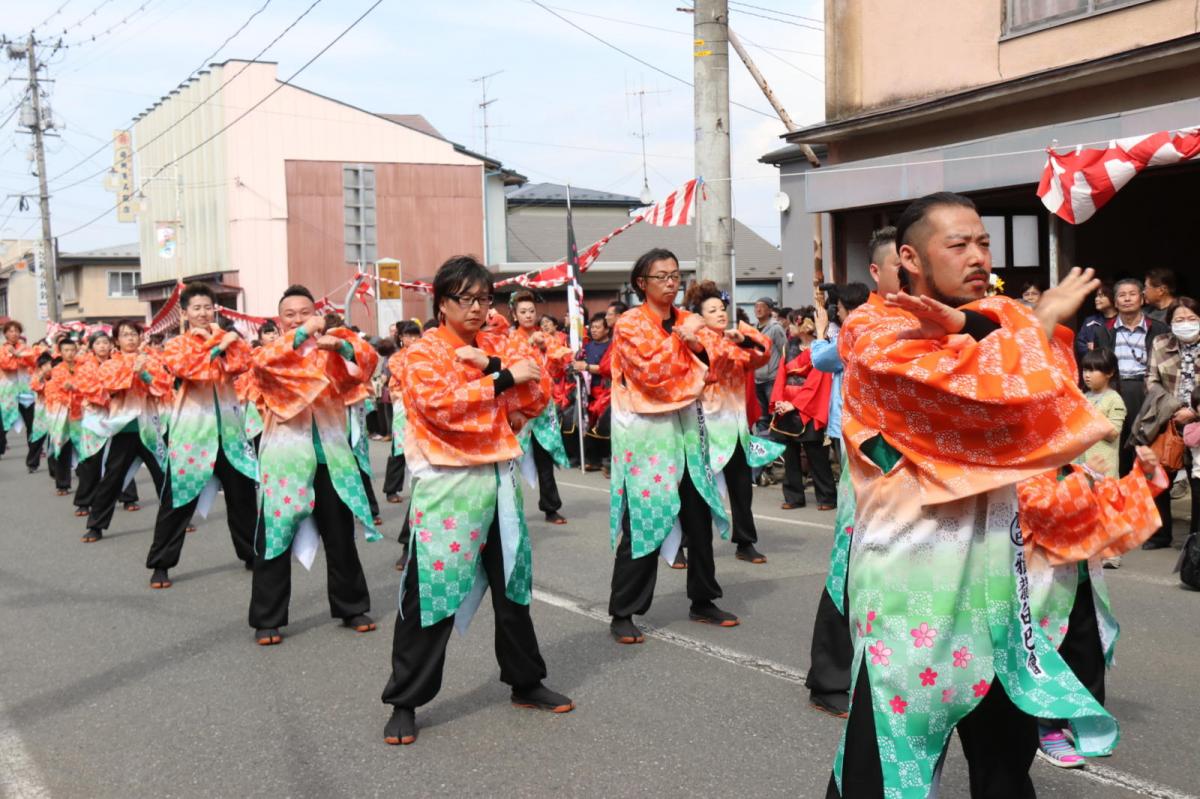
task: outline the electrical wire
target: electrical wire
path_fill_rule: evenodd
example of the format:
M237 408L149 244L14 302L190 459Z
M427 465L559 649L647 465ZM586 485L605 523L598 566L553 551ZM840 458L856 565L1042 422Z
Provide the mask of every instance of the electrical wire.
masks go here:
M729 0L729 4L731 5L754 9L771 13L776 15L792 17L824 26L824 20L821 19L773 9L734 0Z
M286 79L278 82L277 86L239 115L214 133L180 155L159 167L151 176L140 181L143 187L168 168L180 162L217 138L252 112L286 86L290 86L292 81L348 34L384 1L376 0L347 27ZM64 237L90 226L119 207L122 203L118 202L92 219L65 232L57 235Z
M568 19L538 0L528 0L557 18L606 46L651 69L684 85L694 88L694 84L657 66L622 48ZM777 115L731 100L729 104L774 120L778 120Z
M733 11L738 14L759 18L782 24L791 25L803 29L823 32L823 28L818 28L807 24L774 17L747 10L734 8Z

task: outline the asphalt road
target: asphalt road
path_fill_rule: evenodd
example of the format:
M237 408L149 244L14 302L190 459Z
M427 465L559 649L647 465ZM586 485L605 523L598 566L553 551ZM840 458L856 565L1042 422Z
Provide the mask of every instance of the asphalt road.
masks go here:
M560 716L513 709L493 658L491 613L486 601L468 633L450 644L443 691L418 713L421 735L412 747L387 747L380 737L390 710L378 701L387 673L398 586L396 536L403 506L384 504L386 541L359 545L380 630L359 636L329 619L321 555L310 574L295 566L290 624L281 647L257 647L246 621L250 577L232 555L222 502L188 539L172 590L151 591L143 564L157 506L145 471L140 476L144 510L118 513L104 542L85 546L68 498L56 498L46 474L26 475L23 444L15 442L0 463L0 797L360 797L387 796L606 797L822 797L842 723L811 710L801 681L808 663L809 635L831 544L832 513L779 510L779 488L755 489L762 548L771 561L760 567L736 561L730 544L718 544L722 605L743 617L738 628L718 629L688 622L683 573L660 567L657 597L645 622L653 631L645 646L619 646L608 637L605 614L610 564L606 482L596 474L559 473L569 525L553 528L540 520L534 491L526 491L535 553L534 618L553 687L574 697L578 710ZM1176 552L1130 554L1109 582L1123 630L1109 684L1109 705L1123 725L1118 753L1081 771L1064 772L1038 762L1033 771L1040 797L1182 799L1200 793L1200 762L1193 752L1200 699L1199 595L1181 590L1170 572ZM952 743L941 796L967 796L965 763ZM375 444L377 488L386 448Z

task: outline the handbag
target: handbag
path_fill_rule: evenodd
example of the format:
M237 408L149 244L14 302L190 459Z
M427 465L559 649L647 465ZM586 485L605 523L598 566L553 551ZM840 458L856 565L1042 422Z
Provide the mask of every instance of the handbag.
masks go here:
M1178 562L1175 569L1179 573L1181 582L1187 587L1194 590L1200 590L1200 536L1193 531L1186 539Z
M1168 421L1164 429L1155 439L1150 446L1157 456L1164 469L1168 471L1177 471L1182 468L1184 461L1185 446L1182 438L1173 421Z
M822 436L821 431L816 429L814 420L810 420L807 424L803 423L798 412L790 411L782 414L774 413L771 418L768 433L770 439L779 443L810 443L821 440Z

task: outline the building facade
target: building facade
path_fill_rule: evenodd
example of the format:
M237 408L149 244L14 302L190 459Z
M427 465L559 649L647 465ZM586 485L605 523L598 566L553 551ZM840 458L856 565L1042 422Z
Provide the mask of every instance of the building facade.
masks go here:
M0 239L0 320L13 319L20 322L29 341L35 341L45 336L46 320L42 319L38 309L39 287L39 278L34 269L34 253L40 242L36 241L20 239Z
M1200 278L1191 278L1181 234L1200 186L1200 164L1153 167L1133 180L1088 222L1073 227L1050 215L1035 194L1049 147L1106 146L1111 140L1191 127L1200 122L1197 76L1200 65L1200 30L1193 0L997 0L927 0L918 15L906 4L875 0L826 0L826 121L785 136L788 144L760 159L778 165L789 208L781 214L785 267L812 281L814 236L819 233L826 278L867 280L867 239L874 228L893 222L908 201L936 190L964 192L975 200L992 237L994 266L1014 295L1026 281L1048 286L1073 265L1092 266L1106 279L1138 275L1155 266L1173 267L1187 290L1200 291ZM800 142L818 146L823 166L811 169L800 153Z
M122 320L146 321L149 305L138 297L141 274L138 244L132 243L80 252L59 253L57 262L61 308L60 316L63 322L83 322L87 324L106 324Z
M210 66L135 119L135 185L140 185L138 232L143 254L141 296L159 307L179 279L203 279L217 290L223 304L254 315L274 316L280 293L291 283L300 283L340 304L360 264L368 270L380 259L398 260L401 280L428 279L445 258L459 253L502 256L486 217L489 210L503 218L503 185L524 180L499 164L448 141L420 116L372 113L278 80L275 63L230 61ZM428 298L407 292L400 299L375 301L366 315L360 302L352 305L355 322L371 332L397 319L429 316Z

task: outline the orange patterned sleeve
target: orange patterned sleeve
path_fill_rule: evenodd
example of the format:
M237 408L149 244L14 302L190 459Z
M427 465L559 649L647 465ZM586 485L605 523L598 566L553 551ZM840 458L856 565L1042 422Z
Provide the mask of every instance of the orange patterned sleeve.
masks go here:
M394 399L399 399L402 391L402 386L401 377L404 367L405 357L407 353L407 349L401 349L389 357L387 367L390 375L388 383L388 388Z
M457 362L447 363L434 346L423 346L419 344L410 350L405 362L405 369L402 379L402 389L405 407L410 414L419 414L431 427L447 431L479 434L491 432L498 423L503 408L496 402L493 377L483 375L479 370Z
M205 331L194 333L190 331L166 341L163 350L163 361L167 367L175 376L186 380L209 381L215 379L216 375L211 359L211 351L219 343L222 336L215 336Z
M224 354L212 360L220 371L227 375L240 375L253 367L253 351L247 342L239 337L226 348ZM220 341L218 336L216 344Z
M613 354L613 370L627 382L637 412L659 412L662 405L678 405L698 398L703 388L706 368L679 336L666 333L659 320L650 316L653 312L644 305L621 316L616 325L610 350ZM690 314L679 310L675 325L681 324Z
M283 420L289 420L314 402L328 386L328 380L317 358L303 356L293 346L294 335L286 334L254 351L253 374L266 408Z
M515 385L501 394L500 402L506 412L517 412L531 419L537 416L543 411L551 396L551 378L548 369L542 367L540 380L519 385ZM500 357L502 366L505 369L522 360L529 360L540 364L539 354L524 336L502 336L484 333L480 333L476 341L483 349Z
M379 362L378 352L361 336L346 328L335 328L327 333L347 343L353 348L354 356L353 367L349 364L337 353L328 353L326 364L326 374L334 391L348 405L361 401L371 395L371 381Z
M83 402L97 406L107 406L109 399L109 395L104 385L101 374L101 368L95 360L90 360L76 368L72 383Z

